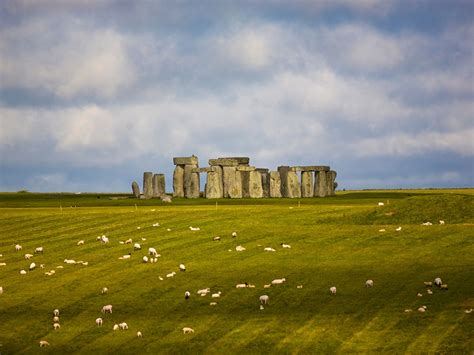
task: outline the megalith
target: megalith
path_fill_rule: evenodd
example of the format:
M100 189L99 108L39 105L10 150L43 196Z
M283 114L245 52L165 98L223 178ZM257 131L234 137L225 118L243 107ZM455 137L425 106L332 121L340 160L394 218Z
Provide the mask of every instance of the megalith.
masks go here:
M288 172L290 171L290 167L288 166L279 166L278 169L279 174L280 172L281 188L281 197L288 197Z
M262 198L263 196L262 178L260 172L256 170L249 172L249 197L252 198Z
M173 196L176 197L184 197L184 166L182 165L176 165L173 175Z
M328 194L328 190L327 175L326 171L316 171L315 177L314 192L314 196L317 197L326 197Z
M270 171L269 176L269 194L271 198L280 198L282 197L281 192L281 180L280 173L277 171Z
M154 174L153 177L153 197L159 197L166 192L165 189L165 175L163 174Z
M189 164L184 166L184 193L186 198L200 198L200 184L199 173L191 171L199 166L196 164Z
M140 189L138 183L135 181L133 181L132 184L132 192L135 198L140 198Z
M227 171L227 175L228 197L233 198L242 198L242 189L241 172L234 168L232 172L232 170ZM226 167L223 168L226 169Z
M257 168L256 170L260 173L262 185L263 193L263 197L266 198L270 197L270 186L269 169L261 168Z
M301 190L297 172L289 170L286 174L286 187L287 193L286 197L291 198L300 198L301 196Z
M151 172L144 172L143 179L143 194L145 199L151 199L153 196L153 190L152 181L153 173Z
M328 188L327 186L328 196L334 196L335 194L335 180L337 176L337 175L336 171L330 170L331 171L327 172L327 180Z
M314 191L313 172L311 171L302 171L301 174L301 196L304 198L313 197L314 195Z
M211 170L207 172L207 176L205 188L205 197L209 199L222 198L223 196L222 171L222 168L218 166L214 166Z

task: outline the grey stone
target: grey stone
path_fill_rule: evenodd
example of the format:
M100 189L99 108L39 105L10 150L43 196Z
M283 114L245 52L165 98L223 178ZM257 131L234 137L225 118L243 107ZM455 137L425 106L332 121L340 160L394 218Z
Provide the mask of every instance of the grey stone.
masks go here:
M269 169L265 168L256 168L257 171L261 173L268 173L269 171Z
M165 194L166 190L165 189L165 175L163 174L155 174L154 173L152 182L153 184L153 197L159 197L164 194Z
M287 180L287 197L290 198L300 198L301 196L301 189L297 173L293 171L288 171L286 176Z
M173 192L174 190L173 196L176 197L184 197L184 166L178 165L175 168L173 175Z
M284 197L288 197L288 178L287 180L288 170L289 172L291 168L288 166L279 166L278 169L279 174L280 172L281 186L281 196Z
M230 197L229 194L229 189L232 183L233 179L235 179L235 175L236 169L235 167L224 166L222 167L223 173L223 194L224 198L226 198Z
M317 171L315 174L314 195L316 197L326 197L328 193L327 188L327 175L325 171Z
M253 171L249 172L249 194L250 198L261 198L263 197L263 193L262 180L261 173L257 171Z
M224 197L235 198L242 198L242 187L241 172L237 171L235 167L229 167L223 166L223 178L224 182L223 184L225 193Z
M328 186L327 188L328 192L328 196L334 196L335 194L335 189L337 184L335 181L337 175L336 171L330 170L332 171L327 172L327 180Z
M209 199L222 198L223 196L223 191L222 174L221 174L217 171L208 171L207 176L205 188L205 197Z
M173 164L176 165L198 165L198 157L193 155L190 157L177 157L173 158Z
M215 166L230 167L234 167L239 165L238 161L233 159L219 158L217 159L210 159L208 162L210 166Z
M160 197L160 199L164 202L171 203L172 201L172 200L171 196L164 194L163 193Z
M257 169L253 166L251 166L239 165L238 167L237 165L237 170L243 172L249 172L254 171Z
M327 166L294 166L290 168L293 171L329 171L331 167Z
M132 192L135 198L140 198L140 189L138 183L135 181L133 181L132 184Z
M270 197L275 198L280 198L282 197L281 192L281 177L279 172L277 171L270 171L269 176L269 193Z
M199 173L192 172L198 165L185 165L184 170L184 193L186 198L200 198L200 184Z
M242 198L249 198L250 196L250 185L249 187L250 181L250 172L248 171L241 171L237 169L237 174L241 173L240 174L241 178Z
M239 165L248 165L250 160L250 158L248 157L220 157L217 159L230 159L235 160L237 161Z
M153 190L152 181L153 173L151 172L144 172L143 177L143 194L145 199L151 199L153 196Z
M302 171L301 174L301 196L304 198L314 197L314 191L313 172L311 171Z
M270 197L270 181L269 170L267 169L258 169L255 171L258 171L260 173L261 177L263 193L263 197L267 198Z

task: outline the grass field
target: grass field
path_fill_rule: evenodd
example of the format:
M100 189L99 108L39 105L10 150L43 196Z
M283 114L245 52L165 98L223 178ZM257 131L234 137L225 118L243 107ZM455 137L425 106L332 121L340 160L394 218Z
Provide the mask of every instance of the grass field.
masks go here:
M327 199L235 200L175 200L172 204L131 199L115 200L104 194L0 194L0 263L0 285L4 290L0 297L0 354L30 353L133 354L138 353L215 354L224 352L265 354L273 353L472 353L474 349L474 313L464 313L474 307L474 190L460 190L380 191L346 192ZM438 276L450 287L446 292L435 287L431 296L422 282L431 281ZM161 255L156 264L145 264L140 261L149 247L155 247ZM199 297L195 291L207 287L213 292L222 291L221 298ZM53 331L52 310L59 308L61 329ZM37 246L44 246L44 253L25 261L24 253L32 253ZM142 244L142 251L133 251L132 245L118 243L129 238ZM287 282L267 289L262 286L277 278L286 278ZM259 295L269 294L270 304L259 310ZM20 276L20 269L27 270L31 262L46 265ZM126 321L130 330L112 331L113 324ZM88 266L64 264L65 258L87 261ZM113 304L113 314L101 314L101 307L107 304ZM236 289L234 285L245 282L255 284L255 288ZM105 234L110 238L110 244L101 244L95 237ZM37 346L43 338L52 344L44 349ZM193 327L194 334L183 335L182 327ZM365 288L366 279L374 279L374 288ZM102 327L95 326L97 316L105 319ZM179 272L179 263L186 264L187 272ZM337 286L337 295L331 296L328 289ZM243 245L247 251L235 252L236 245ZM22 252L14 252L17 242L23 246ZM428 308L424 314L417 311L422 304ZM289 243L292 249L283 249L279 243ZM264 247L273 247L277 252L264 252ZM184 299L185 290L192 292L189 300ZM118 260L121 256L129 253L130 260ZM101 295L101 287L108 287L109 293ZM44 272L55 269L56 273L48 277ZM172 271L178 272L173 278L164 277ZM144 334L142 339L135 337L138 330ZM190 231L189 226L199 227L200 231ZM222 241L212 241L213 236L220 236ZM237 239L230 238L233 231L237 232ZM429 220L433 226L421 226ZM84 239L84 246L75 245ZM382 200L386 206L376 206Z

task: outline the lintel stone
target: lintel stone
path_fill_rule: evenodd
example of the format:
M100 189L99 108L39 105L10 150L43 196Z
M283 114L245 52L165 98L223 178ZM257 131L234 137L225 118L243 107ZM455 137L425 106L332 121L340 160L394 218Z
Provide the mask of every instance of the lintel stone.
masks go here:
M327 166L293 166L292 168L291 166L291 171L313 171L329 171L331 167Z
M257 169L253 166L240 166L240 164L237 168L237 171L247 172L254 171Z
M173 160L173 164L176 165L198 165L198 157L193 155L194 156L188 157L174 157Z

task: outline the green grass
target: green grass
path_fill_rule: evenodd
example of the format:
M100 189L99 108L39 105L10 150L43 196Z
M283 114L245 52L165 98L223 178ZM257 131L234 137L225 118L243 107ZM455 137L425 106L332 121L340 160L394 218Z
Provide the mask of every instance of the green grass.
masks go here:
M0 353L101 353L133 354L138 353L214 354L226 352L259 354L290 353L471 353L474 349L474 314L464 314L465 309L474 308L474 232L474 197L471 190L405 191L350 191L325 199L279 200L218 200L191 200L177 199L172 204L131 199L110 200L108 195L39 194L0 194L0 263L0 285L5 289L0 298ZM448 291L434 290L434 295L427 295L423 283L438 276L450 286ZM223 293L216 307L208 306L212 298L196 296L196 290L207 287ZM163 255L156 264L143 264L140 259L152 245ZM52 310L59 307L61 330L52 329ZM143 250L135 253L131 246L118 243L129 238L142 244ZM283 276L288 280L285 284L264 290L263 285ZM32 253L37 246L44 246L45 252L28 261L23 258L24 253ZM20 276L19 270L28 268L31 261L46 266ZM260 311L258 297L263 294L270 295L270 304ZM128 323L129 331L112 331L112 325L124 321ZM65 258L88 261L88 266L63 264ZM102 316L100 310L104 304L113 304L114 314ZM246 281L257 286L253 289L236 289L234 285ZM103 245L96 241L97 235L109 235L110 245ZM181 328L191 326L196 333L183 336ZM38 345L40 339L48 340L52 346L40 349ZM369 277L375 281L375 287L367 290L365 282ZM96 328L94 319L103 316L104 326ZM246 252L237 253L234 246L241 244L247 248ZM177 272L180 262L188 266L185 273ZM337 286L337 296L329 296L330 286ZM422 314L415 311L421 305L427 305L427 312ZM171 280L164 276L172 270L179 273ZM265 246L275 247L276 253L263 252ZM291 243L292 249L281 249L281 242ZM23 252L14 252L16 242L23 246ZM193 294L187 302L183 297L187 289ZM131 251L131 260L117 259ZM56 275L46 276L44 272L56 268ZM103 286L110 288L107 295L100 294ZM201 231L190 231L188 226L199 226ZM434 226L421 226L424 221L432 221ZM143 333L143 339L136 339L138 329ZM212 236L221 236L221 242L212 241ZM235 240L230 237L233 230L239 234ZM444 219L447 225L438 225L438 219ZM413 308L413 313L404 313L405 308ZM384 201L386 206L378 207L377 201ZM86 245L75 245L82 238ZM151 226L160 221L160 228Z

